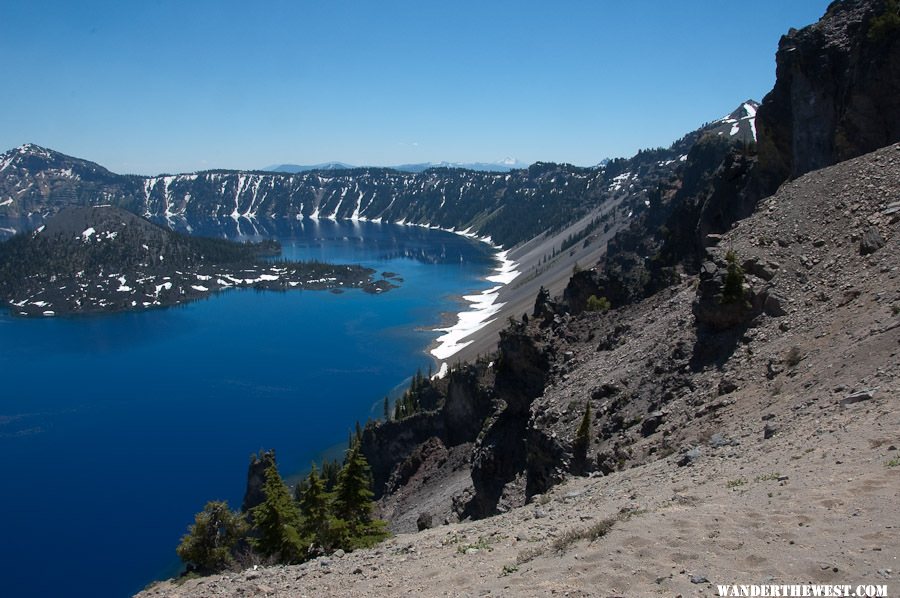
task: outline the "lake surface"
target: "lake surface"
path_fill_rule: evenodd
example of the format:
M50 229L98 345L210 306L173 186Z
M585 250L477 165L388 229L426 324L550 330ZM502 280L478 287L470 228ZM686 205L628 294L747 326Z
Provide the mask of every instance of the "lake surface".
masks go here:
M234 509L240 507L249 457L260 449L275 448L283 476L304 469L325 450L345 441L355 422L382 416L382 398L420 368L427 370L432 362L424 351L435 338L442 313L460 311L457 296L493 286L483 279L496 264L487 245L445 232L396 225L305 220L269 226L267 233L282 239L285 258L359 263L403 277L402 286L383 295L299 291L283 293L234 290L185 306L149 312L38 320L18 319L0 312L0 453L3 478L0 496L0 560L3 564L0 596L128 596L153 580L175 574L180 564L173 550L193 517L208 500L227 499ZM244 221L240 230L206 227L202 232L229 236L259 233Z

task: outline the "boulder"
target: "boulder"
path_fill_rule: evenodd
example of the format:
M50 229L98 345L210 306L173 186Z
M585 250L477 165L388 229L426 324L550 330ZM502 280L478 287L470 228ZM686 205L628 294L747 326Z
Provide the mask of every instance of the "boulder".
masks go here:
M873 253L884 246L885 242L877 228L873 226L869 226L861 235L859 249L861 255L865 256Z

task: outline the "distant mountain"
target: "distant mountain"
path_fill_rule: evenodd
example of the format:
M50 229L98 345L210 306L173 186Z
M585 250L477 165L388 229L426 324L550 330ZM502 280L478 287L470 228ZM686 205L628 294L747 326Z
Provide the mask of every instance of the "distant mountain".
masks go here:
M760 104L753 100L747 100L736 109L728 115L711 123L707 128L712 134L731 137L744 144L757 142L757 134L755 122L756 114Z
M507 157L505 159L490 163L482 162L465 163L459 162L429 162L404 164L385 167L403 172L419 173L432 168L452 168L488 172L507 172L514 169L526 168L527 164L516 159ZM320 164L308 165L284 164L266 167L261 170L270 172L295 173L314 171L345 170L359 168L356 166L341 162L328 162Z
M96 164L31 144L0 154L0 217L19 223L4 226L7 230L37 227L42 219L68 206L115 205L175 228L190 230L192 225L214 221L249 221L262 232L268 219L340 219L434 226L490 237L494 242L509 247L544 234L557 232L585 218L594 218L600 206L615 206L615 210L591 225L609 230L648 209L661 184L682 172L693 146L704 136L718 137L726 144L743 145L742 130L752 131L752 103L746 102L736 111L733 124L730 116L689 133L667 148L643 150L631 158L610 160L600 168L538 162L528 167L508 170L518 163L511 159L487 166L489 170L432 164L420 172L405 172L387 168L359 168L305 171L297 173L217 170L175 175L143 176L115 174ZM737 122L738 133L730 135Z
M264 171L286 173L296 173L317 170L343 170L356 168L355 166L340 162L327 162L322 164L308 165L284 164L266 167L262 169Z
M487 163L483 162L466 163L452 162L436 162L404 164L392 166L393 169L405 172L419 173L429 169L438 168L452 168L486 172L506 172L516 169L527 168L527 164L516 159L508 157L500 161Z

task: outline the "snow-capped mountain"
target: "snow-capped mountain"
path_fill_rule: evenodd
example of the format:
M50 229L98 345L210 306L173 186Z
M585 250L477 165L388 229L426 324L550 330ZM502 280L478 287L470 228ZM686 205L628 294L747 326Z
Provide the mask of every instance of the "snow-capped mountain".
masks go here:
M421 172L433 168L451 168L487 172L506 172L517 169L525 168L529 165L514 158L507 157L502 160L494 162L473 162L469 163L441 161L443 162L429 162L423 163L403 164L390 167L404 172Z
M303 172L314 170L343 170L356 168L356 166L341 162L334 161L311 165L284 164L269 166L261 170L271 172L294 173Z
M732 137L744 144L754 143L758 140L755 121L759 103L753 100L747 100L731 113L713 122L707 127L713 134Z
M68 206L117 206L185 230L204 222L230 220L250 223L264 231L267 219L341 219L434 226L490 236L496 243L510 246L565 227L591 215L608 202L616 202L616 214L609 219L625 221L648 209L661 184L689 165L689 155L698 140L706 136L722 137L730 144L746 144L745 139L752 138L756 102L745 102L731 115L688 134L665 149L643 150L630 159L613 159L600 168L538 162L526 168L511 168L519 163L511 158L492 164L430 164L413 167L312 170L297 173L216 170L174 175L143 176L115 174L96 164L28 143L0 155L0 218L8 222L0 227L6 233L39 226L42 220Z

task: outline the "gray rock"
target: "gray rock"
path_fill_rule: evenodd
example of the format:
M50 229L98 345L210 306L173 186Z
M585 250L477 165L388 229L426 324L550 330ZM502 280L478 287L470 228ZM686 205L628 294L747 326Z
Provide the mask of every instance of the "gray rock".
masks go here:
M739 444L738 441L729 438L720 433L716 433L711 436L709 441L709 445L714 448L719 448L727 446L736 446Z
M692 465L692 463L700 457L701 453L700 449L695 447L684 452L676 462L677 465L681 467Z
M664 414L660 411L655 411L648 415L641 423L641 432L642 436L646 437L654 433L664 421Z
M708 578L702 574L695 574L690 576L690 582L694 584L701 584L709 582Z
M432 515L429 513L423 512L419 514L419 515L416 521L417 529L421 531L432 528Z
M727 377L723 377L719 383L717 391L719 396L729 394L734 391L738 389L738 385L732 379Z
M769 281L773 279L775 275L774 268L769 264L764 264L760 262L758 258L753 257L746 260L741 265L743 270L747 273L758 277L766 281Z
M768 423L764 425L763 434L764 439L769 439L773 437L777 433L778 429L774 426Z
M786 315L786 312L783 306L784 300L776 294L771 294L771 293L766 296L763 307L764 313L771 317L781 317Z
M859 250L861 255L868 255L880 249L885 243L877 228L873 226L869 226L863 233L860 240L860 246Z
M341 558L345 556L345 552L341 549L337 549L332 555L336 558Z
M855 392L840 400L840 405L844 406L864 401L870 400L874 398L875 389L868 389Z

